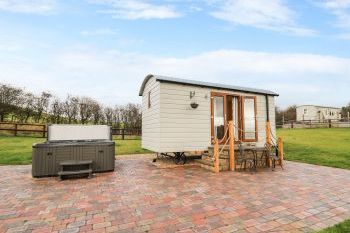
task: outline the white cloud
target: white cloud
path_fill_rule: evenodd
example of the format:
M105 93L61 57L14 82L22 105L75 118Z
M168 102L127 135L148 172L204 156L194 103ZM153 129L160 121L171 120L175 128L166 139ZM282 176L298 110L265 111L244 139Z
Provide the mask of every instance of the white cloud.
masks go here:
M346 31L345 33L343 32L336 36L336 38L343 39L350 39L350 0L326 0L324 1L313 1L316 5L325 9L335 16L336 19L334 23L334 26L341 29Z
M47 14L53 12L56 6L56 0L0 0L0 10L23 13L38 14Z
M150 56L139 54L129 54L106 50L95 50L91 48L76 49L72 48L56 52L59 54L34 63L33 59L13 58L0 59L0 81L27 87L27 89L35 88L42 90L51 90L63 98L67 92L77 95L89 95L107 104L134 102L139 102L138 91L144 77L149 73L153 73L191 79L268 89L278 92L280 96L277 101L279 105L310 103L341 106L349 101L348 88L350 84L350 59L327 56L307 54L280 54L231 50L219 50L182 58Z
M350 30L350 0L327 0L325 1L314 1L315 4L327 10L336 17L336 21L335 26L343 28L349 28Z
M282 0L259 0L255 1L237 0L218 0L213 2L213 5L217 7L217 10L211 12L211 15L219 19L227 21L236 25L250 26L263 29L277 31L284 33L297 35L300 36L311 36L317 33L313 30L298 26L295 19L297 14L289 8Z
M106 28L97 28L99 29L87 30L82 30L80 33L81 35L86 36L98 36L109 35L113 35L117 34L117 30L116 29Z
M132 20L145 19L161 19L176 18L181 16L181 14L175 10L172 6L168 5L164 5L152 4L144 1L138 0L90 0L91 3L99 4L107 6L109 9L102 10L100 12L112 15L112 17L122 19Z

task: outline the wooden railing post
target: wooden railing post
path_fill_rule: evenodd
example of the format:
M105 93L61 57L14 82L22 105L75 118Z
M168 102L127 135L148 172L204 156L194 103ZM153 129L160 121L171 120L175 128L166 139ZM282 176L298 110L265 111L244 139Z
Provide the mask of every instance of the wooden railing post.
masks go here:
M219 148L218 139L215 138L214 141L214 149L213 147L214 153L214 172L217 173L219 172Z
M233 121L230 121L229 124L229 142L230 146L229 155L229 167L230 171L233 171L235 166L234 147L234 126Z
M267 121L266 124L266 143L271 144L269 145L273 144L271 142L271 125L269 121Z
M266 144L270 145L268 146L272 145L271 138L271 125L269 121L267 121L266 124ZM272 162L270 158L267 162L268 167L271 167L272 166Z
M278 151L279 149L278 153L281 166L283 169L284 154L283 141L281 137L279 137L278 140Z
M44 139L46 135L46 125L43 125L43 134L42 135Z
M123 127L122 132L122 140L126 139L125 138L125 129Z

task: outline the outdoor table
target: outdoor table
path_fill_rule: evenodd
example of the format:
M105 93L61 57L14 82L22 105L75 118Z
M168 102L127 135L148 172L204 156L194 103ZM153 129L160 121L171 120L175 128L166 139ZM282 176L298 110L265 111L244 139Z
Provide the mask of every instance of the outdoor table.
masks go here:
M244 150L245 154L247 152L251 152L253 155L253 168L256 172L257 170L258 153L258 152L262 152L266 151L266 148L264 147L247 146L245 147L244 145Z

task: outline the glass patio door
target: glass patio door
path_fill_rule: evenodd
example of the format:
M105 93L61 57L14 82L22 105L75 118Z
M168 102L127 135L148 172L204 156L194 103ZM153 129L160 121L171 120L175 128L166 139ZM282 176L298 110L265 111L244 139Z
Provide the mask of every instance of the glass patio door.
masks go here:
M226 123L227 125L229 121L233 121L233 129L235 141L238 141L239 139L239 126L240 128L239 121L239 97L234 95L226 95L226 99L227 105L226 110L227 108L226 121L227 121Z
M212 141L215 137L219 140L219 144L224 138L225 130L226 126L225 121L225 98L224 94L218 93L213 93L211 99L211 133Z

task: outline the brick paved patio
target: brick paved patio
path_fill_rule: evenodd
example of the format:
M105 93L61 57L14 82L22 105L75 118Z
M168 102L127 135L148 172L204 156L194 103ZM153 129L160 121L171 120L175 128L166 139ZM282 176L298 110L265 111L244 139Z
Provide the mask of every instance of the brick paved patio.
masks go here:
M76 232L80 231L111 232L172 232L178 230L185 232L260 232L264 231L275 232L308 232L334 224L350 217L350 171L291 162L287 162L286 171L263 171L256 174L227 172L214 174L195 166L182 168L162 169L152 165L149 158L141 156L136 159L132 156L116 160L116 172L99 174L94 179L82 179L68 180L61 182L54 178L32 179L30 166L0 166L0 232Z

